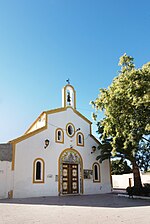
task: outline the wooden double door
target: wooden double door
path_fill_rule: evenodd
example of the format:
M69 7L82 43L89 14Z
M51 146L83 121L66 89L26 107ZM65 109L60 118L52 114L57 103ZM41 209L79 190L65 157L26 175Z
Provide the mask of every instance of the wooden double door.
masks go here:
M63 163L62 176L62 193L65 194L75 194L79 193L78 174L78 164L71 164Z

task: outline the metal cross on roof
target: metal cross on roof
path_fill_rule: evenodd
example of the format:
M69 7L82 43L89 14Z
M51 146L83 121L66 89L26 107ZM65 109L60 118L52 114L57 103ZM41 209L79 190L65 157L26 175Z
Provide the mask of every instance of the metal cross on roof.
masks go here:
M70 80L69 78L65 81L69 84L70 84Z

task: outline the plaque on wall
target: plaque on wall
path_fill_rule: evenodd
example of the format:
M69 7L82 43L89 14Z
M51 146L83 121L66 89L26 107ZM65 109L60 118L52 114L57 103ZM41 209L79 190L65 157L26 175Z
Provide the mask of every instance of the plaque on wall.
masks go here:
M92 179L93 175L93 170L84 169L84 179Z

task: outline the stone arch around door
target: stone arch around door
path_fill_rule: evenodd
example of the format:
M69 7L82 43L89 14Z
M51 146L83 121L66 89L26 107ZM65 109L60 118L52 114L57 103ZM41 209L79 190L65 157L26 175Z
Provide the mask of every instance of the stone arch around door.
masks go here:
M60 154L58 164L58 170L59 174L58 183L58 187L59 195L70 194L83 194L83 162L82 158L80 154L77 150L69 148L67 148Z

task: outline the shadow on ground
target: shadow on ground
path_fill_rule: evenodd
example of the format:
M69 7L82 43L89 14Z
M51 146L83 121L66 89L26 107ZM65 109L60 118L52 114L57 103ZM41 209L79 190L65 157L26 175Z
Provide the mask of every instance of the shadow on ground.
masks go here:
M31 198L11 199L2 199L0 200L0 204L4 203L9 204L15 204L42 205L48 205L67 206L78 206L97 207L101 207L118 208L131 207L146 206L150 206L150 200L134 199L122 197L118 197L118 195L113 193L109 193L111 194L90 195L83 195L61 196L39 197Z

